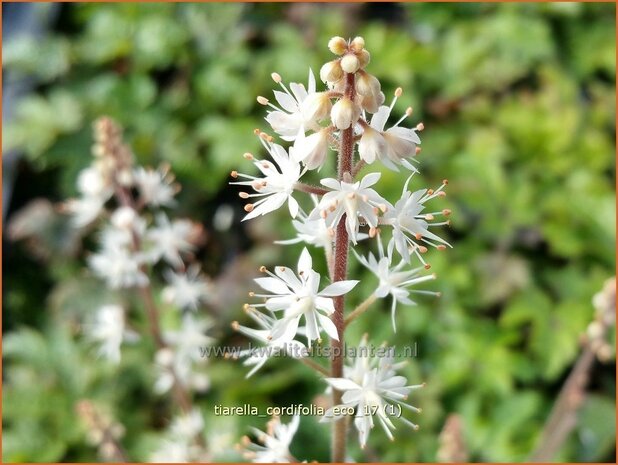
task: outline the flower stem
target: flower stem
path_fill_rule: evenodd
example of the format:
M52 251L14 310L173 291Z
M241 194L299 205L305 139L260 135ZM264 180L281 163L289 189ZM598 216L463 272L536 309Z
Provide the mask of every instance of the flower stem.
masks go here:
M338 340L331 340L332 349L331 368L331 376L335 378L343 377L344 347L344 332L345 328L344 315L344 294L334 298L335 311L333 315L333 322L337 328ZM349 250L349 239L346 227L346 218L344 214L336 228L335 245L335 261L333 282L345 280L347 276L347 266ZM354 133L353 125L349 128L341 131L340 146L338 156L338 180L343 180L346 175L351 175L353 162L354 142ZM333 428L331 450L331 462L340 463L345 461L346 453L346 445L347 427L345 417L333 422ZM345 92L345 97L353 101L355 96L355 74L346 74ZM332 401L334 406L341 404L342 394L339 390L333 389Z
M294 189L303 192L311 194L323 195L327 193L329 191L328 190L319 186L312 185L300 182L296 182L294 185Z
M372 304L376 301L376 294L371 294L368 298L356 307L345 319L344 324L346 328L350 323L369 309Z

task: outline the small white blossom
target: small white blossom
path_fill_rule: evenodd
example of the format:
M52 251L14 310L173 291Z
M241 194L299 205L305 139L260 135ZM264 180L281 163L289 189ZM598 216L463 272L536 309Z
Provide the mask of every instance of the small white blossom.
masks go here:
M187 273L177 272L168 269L164 274L169 284L163 290L163 297L166 302L171 303L180 309L184 309L197 310L199 304L207 299L211 291L210 283L201 275L199 266L194 264L188 268Z
M300 417L296 414L289 424L282 424L279 417L273 417L267 424L267 429L265 433L253 427L252 430L260 444L252 443L246 435L243 440L246 451L243 455L247 459L255 463L289 463L297 461L291 455L289 449L290 445L299 425Z
M290 152L293 157L298 161L303 162L307 169L312 170L321 168L324 164L328 153L330 133L329 128L324 128L306 137L301 129Z
M278 356L283 353L295 358L300 358L306 354L304 344L295 340L273 339L272 334L273 328L277 320L273 315L262 313L247 304L244 308L246 312L257 324L262 329L256 329L243 326L234 320L232 327L237 331L257 341L264 345L261 347L247 349L233 355L237 358L246 358L243 364L246 366L254 366L247 374L246 378L250 377L256 372L272 357ZM304 332L304 328L299 328L299 332Z
M85 227L97 219L104 210L104 206L107 200L103 198L94 196L87 196L68 200L64 204L65 211L71 215L71 222L74 227L79 228Z
M393 208L389 209L384 216L383 224L393 227L393 238L396 249L403 259L409 262L410 258L410 252L414 253L427 268L428 266L421 255L428 250L421 242L441 250L447 246L451 247L449 243L435 234L429 231L430 227L449 225L449 220L430 223L437 216L446 216L450 215L450 210L446 209L438 212L422 213L425 208L424 203L436 197L447 195L443 190L447 183L445 180L440 187L435 190L431 189L424 189L413 192L407 190L411 176L404 185L402 195Z
M379 250L379 255L377 259L373 254L369 253L367 257L361 257L353 251L362 264L378 277L379 281L378 287L374 292L375 296L382 299L388 295L392 296L391 316L393 328L396 332L395 314L397 303L408 305L417 305L414 301L409 298L411 292L424 294L439 295L438 293L424 290L410 290L407 288L436 278L436 274L422 275L425 267L419 267L408 270L403 270L407 263L403 258L396 266L392 266L393 252L394 241L390 242L385 256L382 244L378 238Z
M195 408L188 413L184 413L174 418L171 423L169 431L171 436L180 439L194 438L204 431L204 422L202 414L198 409Z
M312 99L309 105L303 105L304 101L310 96L316 93L316 86L315 77L310 69L307 89L303 84L295 83L289 83L290 91L281 81L281 77L276 74L272 74L275 80L281 87L283 91L274 91L275 98L277 102L281 107L277 107L264 98L260 103L268 105L274 111L269 111L265 119L276 133L280 135L283 140L292 141L296 138L301 128L307 130L320 128L315 119L321 115L321 110L313 108L317 103Z
M296 183L302 175L299 162L289 155L284 148L277 144L270 144L261 140L275 162L254 159L252 155L246 153L246 158L254 160L254 164L262 174L262 178L234 172L233 176L247 179L247 181L232 182L232 184L250 186L257 192L252 194L240 192L241 198L261 198L256 202L245 205L245 209L248 213L243 219L243 221L275 211L287 202L291 216L296 217L299 210L299 205L292 195Z
M133 173L133 179L140 195L140 199L143 203L157 207L162 206L166 206L170 207L175 205L174 197L178 190L178 186L173 183L174 177L170 172L170 166L164 165L155 170L149 168L137 167Z
M395 427L390 418L397 418L415 430L419 427L400 414L400 407L416 413L421 413L419 409L404 402L412 390L420 388L425 384L415 385L408 385L405 377L396 375L396 370L400 364L394 364L391 356L368 358L367 354L362 354L359 347L359 352L361 359L354 367L349 367L348 372L354 375L354 380L350 377L338 378L325 378L329 385L343 393L341 405L329 408L321 421L331 421L342 417L335 414L335 409L352 408L356 410L354 423L359 435L359 441L361 448L365 448L370 431L374 426L374 416L378 420L389 439L393 439L392 431Z
M126 328L125 323L125 317L123 308L117 305L106 305L99 308L92 323L88 324L84 327L87 339L99 344L99 355L114 363L119 363L121 359L121 353L120 348L123 341L134 341L139 337L136 333Z
M393 126L385 131L384 128L400 92L396 92L395 98L390 106L380 106L378 110L372 117L370 124L363 124L363 133L359 142L359 156L367 163L372 164L376 159L380 159L385 166L398 172L397 164L400 164L413 171L417 169L411 165L408 160L416 154L417 145L421 143L416 131L422 129L422 125L418 125L415 129L405 128L399 126L412 112L409 107L403 117Z
M266 299L264 304L255 304L254 307L265 307L272 312L283 311L283 317L274 324L271 335L272 339L281 339L285 341L291 341L296 335L301 317L305 318L307 339L310 346L312 341L320 338L321 328L332 338L338 340L337 329L329 317L335 310L332 297L342 295L350 291L358 282L353 280L336 282L319 291L320 275L312 269L312 258L306 248L302 252L298 263L296 275L291 269L281 266L275 268L275 274L268 272L270 277L254 279L256 283L271 294L255 295Z
M88 259L89 266L96 275L105 280L110 287L114 289L121 288L127 288L136 286L141 287L147 285L149 281L141 266L145 263L143 254L131 252L128 248L117 246L106 246L98 253L91 255Z
M154 263L163 258L168 264L180 268L184 265L180 254L191 252L195 249L194 242L196 238L197 229L195 224L189 220L183 219L173 220L171 223L168 218L163 212L156 216L156 226L149 229L146 233L146 239L149 247L148 251L150 260Z
M360 181L356 182L338 181L332 178L321 179L321 184L332 190L323 196L318 207L329 228L336 227L345 213L346 217L346 228L351 241L356 244L359 239L359 215L372 228L377 228L379 211L386 212L389 203L370 187L377 183L380 178L381 173L369 173Z

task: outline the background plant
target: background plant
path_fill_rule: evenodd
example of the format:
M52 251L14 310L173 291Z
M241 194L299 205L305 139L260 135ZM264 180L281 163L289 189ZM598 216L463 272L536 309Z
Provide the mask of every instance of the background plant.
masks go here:
M71 339L71 316L86 309L99 288L79 274L82 264L73 239L45 199L21 209L35 198L57 200L74 196L76 173L89 163L90 123L101 114L109 114L122 124L138 160L152 166L169 160L183 188L179 195L180 214L201 220L210 232L203 256L206 272L219 277L213 312L221 345L239 343L229 326L245 298L238 290L247 288L257 264L295 263L301 248L272 246L272 240L293 238L294 231L278 218L226 230L231 215L238 222L244 213L226 182L241 153L259 148L252 133L264 110L246 95L266 95L271 86L270 73L274 68L289 81L304 82L307 74L297 66L298 49L306 50L305 62L315 70L329 57L322 44L334 35L362 35L371 46L386 96L402 85L418 119L432 129L424 133L423 185L436 185L448 177L454 215L449 240L458 244L445 261L436 256L431 265L441 279L442 299L414 308L414 318L401 320L393 344L418 343L420 354L404 375L429 383L419 395L423 424L414 441L398 440L396 448L376 434L365 451L368 460L435 460L447 413L458 412L469 460L524 460L532 451L558 391L577 356L579 336L593 318L592 297L615 269L614 83L615 71L614 4L560 4L346 5L67 5L60 8L52 33L43 42L24 39L3 45L5 81L35 75L37 92L21 102L13 120L3 130L4 150L16 147L27 156L19 166L5 235L28 240L4 246L4 306L4 360L4 460L93 460L95 450L84 442L84 426L75 420L74 405L84 391L113 408L112 417L126 427L125 444L132 456L145 458L162 431L160 403L145 393L147 353L135 352L122 362L116 390L102 390L107 368ZM209 406L216 402L227 404L286 405L303 396L307 404L321 387L304 369L275 360L268 377L242 382L243 372L228 361L212 360L213 390L200 400L208 431L236 440L249 425L263 427L252 418L215 418ZM558 458L573 460L614 460L614 365L596 365L573 437L559 452ZM297 456L327 460L328 448L302 446L318 442L310 420L299 426ZM352 339L388 316L388 302L381 313L369 314ZM400 194L398 183L392 182L392 198ZM386 325L379 341L393 331Z

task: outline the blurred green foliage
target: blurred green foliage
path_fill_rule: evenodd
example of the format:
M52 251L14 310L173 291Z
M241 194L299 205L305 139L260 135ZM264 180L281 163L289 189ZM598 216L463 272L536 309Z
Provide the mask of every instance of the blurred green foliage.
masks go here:
M397 85L405 89L397 112L412 104L415 118L425 122L420 176L415 177L412 188L432 187L449 178L448 198L434 204L453 209L449 239L455 247L447 252L430 252L429 260L440 279L433 285L444 294L440 300L420 299L418 307L398 309L398 332L393 336L388 316L389 301L349 328L352 345L370 328L373 343L418 344L419 354L404 371L410 381L429 383L411 402L423 408L419 433L399 427L394 444L376 429L364 454L352 440L351 457L389 461L435 461L439 434L448 413L460 413L471 461L525 461L533 449L550 408L579 351L579 337L593 317L592 296L615 270L615 5L567 3L481 4L63 4L54 30L43 41L24 37L3 44L3 66L9 81L35 76L38 89L20 102L14 119L3 127L3 150L20 149L28 160L19 175L11 213L36 195L58 200L75 194L75 174L89 163L91 121L107 113L121 123L140 163L152 165L169 160L182 185L180 211L210 226L220 204L232 205L238 221L242 212L227 177L232 168L248 169L240 154L260 150L252 129L265 126L255 95L270 95L272 70L288 81L306 82L308 65L316 71L330 56L325 44L332 35L363 36L373 58L368 70L380 78L388 100ZM3 461L93 461L96 457L75 414L74 404L83 397L92 398L128 428L123 442L134 460L147 460L171 407L152 394L151 348L147 343L126 348L120 369L107 366L75 335L80 314L91 312L104 291L79 271L84 257L50 245L33 260L29 244L12 245L5 255L4 318ZM212 405L284 405L313 402L325 387L306 368L286 359L270 362L261 373L247 381L238 362L215 360L211 364L212 391L198 399L218 460L239 460L230 446L251 426L263 427L263 418L215 418ZM234 287L233 297L217 315L217 335L222 345L244 343L228 329L230 321L241 318L240 305L256 265L294 264L300 247L274 247L271 240L293 237L284 212L223 233L213 230L203 265L225 283L242 262L252 264L245 281ZM615 365L595 368L587 400L575 432L557 459L573 461L613 461L615 446ZM328 429L305 417L291 452L300 459L328 460ZM385 197L396 200L405 179L402 173L384 172ZM353 271L371 282L371 276L353 264ZM351 303L359 303L366 295L356 294Z

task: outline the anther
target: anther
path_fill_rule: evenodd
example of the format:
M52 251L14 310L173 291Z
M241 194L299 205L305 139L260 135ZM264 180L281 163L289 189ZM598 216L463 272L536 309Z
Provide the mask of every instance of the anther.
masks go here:
M402 93L403 93L403 89L401 87L397 87L394 93L394 96L398 98L401 97Z
M445 216L449 216L451 214L451 210L449 209L444 209L443 208L442 213Z
M265 106L268 105L269 101L268 99L262 96L258 96L257 98L257 102L260 104Z
M432 267L431 266L428 262L427 265L426 263L424 267L427 271L428 270Z
M244 210L247 212L249 212L253 211L254 207L254 205L252 204L247 204L244 206Z
M263 273L265 273L267 271L266 267L262 265L261 267L260 265L259 271Z
M444 197L448 194L444 191L439 191L437 195L440 197Z
M415 239L417 240L421 240L422 239L422 235L420 233L416 233L415 235Z
M434 191L433 189L428 189L427 191L427 195L433 195Z
M427 253L428 252L428 248L424 246L419 246L418 248L420 253L423 254Z
M444 185L448 185L449 182L448 179L443 179L442 184Z
M249 194L245 192L239 192L238 194L240 198L245 199L249 198Z
M405 112L407 116L411 116L413 113L413 108L411 107L407 107Z
M232 329L237 330L239 329L239 325L238 321L233 321L231 324Z
M377 229L373 227L371 227L369 231L369 236L370 238L374 238L375 237L377 233Z
M254 297L255 295L256 294L252 291L249 291L248 294L249 297Z
M235 171L231 171L230 176L233 178L237 178L238 176L238 172L234 170Z
M259 135L261 132L262 131L258 128L257 128L253 130L254 135Z
M431 214L426 214L425 216L425 220L430 221L434 220L435 219L433 215Z
M416 129L418 131L423 131L424 129L424 125L422 122L417 124Z
M274 72L272 74L271 72L271 77L275 83L280 83L282 80L282 78L278 73Z
M417 146L415 149L415 154L417 155L421 152L421 148Z

